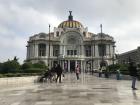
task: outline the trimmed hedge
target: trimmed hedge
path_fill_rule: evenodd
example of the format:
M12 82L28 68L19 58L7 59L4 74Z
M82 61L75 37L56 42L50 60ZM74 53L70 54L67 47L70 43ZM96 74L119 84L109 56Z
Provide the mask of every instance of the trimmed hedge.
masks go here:
M45 71L45 69L39 68L30 68L22 70L23 73L41 73Z
M8 73L6 74L0 74L0 78L13 77L19 77L32 76L37 76L42 74L40 73Z

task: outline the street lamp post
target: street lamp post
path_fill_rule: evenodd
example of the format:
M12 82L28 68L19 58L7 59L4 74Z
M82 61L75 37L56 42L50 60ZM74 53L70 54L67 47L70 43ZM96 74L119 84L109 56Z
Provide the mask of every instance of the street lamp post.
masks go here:
M113 60L112 58L113 62L113 69L115 69L114 65L114 61L115 51L115 47L117 46L113 45L112 48L113 46L113 58L112 56Z
M50 23L49 25L49 43L48 41L49 46L48 57L48 68L50 65Z
M92 49L91 54L92 58L91 59L91 72L93 76L93 44L91 39L91 51Z
M102 68L104 61L104 57L103 59L104 53L103 44L102 40L103 42L102 37L103 39L102 28L102 24L100 24L101 32L101 52L102 50L101 57L102 57L101 60L101 66Z

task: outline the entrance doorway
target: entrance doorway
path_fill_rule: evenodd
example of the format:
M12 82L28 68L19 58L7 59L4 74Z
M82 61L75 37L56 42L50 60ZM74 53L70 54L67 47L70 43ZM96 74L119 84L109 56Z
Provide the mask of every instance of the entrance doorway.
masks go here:
M71 61L70 62L70 72L74 72L75 70L75 61L73 60Z

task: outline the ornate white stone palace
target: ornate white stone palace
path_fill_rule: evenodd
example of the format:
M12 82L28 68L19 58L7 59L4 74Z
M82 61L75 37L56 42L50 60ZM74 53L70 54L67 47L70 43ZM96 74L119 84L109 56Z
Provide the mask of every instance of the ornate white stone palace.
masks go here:
M26 61L30 61L33 63L35 63L39 61L43 61L48 65L52 66L56 63L60 63L65 70L67 71L74 70L75 67L78 63L84 71L87 68L94 69L98 69L100 66L105 65L109 65L113 63L115 42L112 36L102 33L102 25L101 28L101 33L96 34L89 32L87 27L85 28L80 22L73 20L73 17L70 10L70 16L69 14L68 20L64 21L54 28L54 32L49 32L48 34L44 33L42 33L36 34L30 37L28 42L27 49L27 56Z

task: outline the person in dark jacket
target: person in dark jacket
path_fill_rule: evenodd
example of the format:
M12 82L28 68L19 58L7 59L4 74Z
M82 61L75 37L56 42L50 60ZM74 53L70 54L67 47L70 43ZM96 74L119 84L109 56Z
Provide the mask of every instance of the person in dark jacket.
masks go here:
M56 64L51 68L52 80L55 81L56 79L56 70L57 64Z
M62 69L59 63L57 67L56 68L57 77L56 80L56 83L59 77L59 83L61 83L61 79Z
M136 67L134 62L130 62L128 69L129 69L130 75L132 78L132 88L133 90L137 90L137 88L135 88L136 80L138 75L137 71L137 67Z

